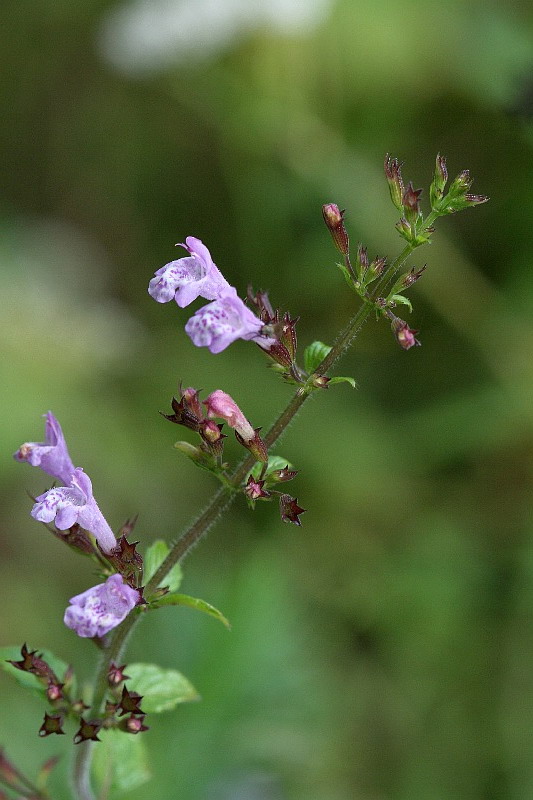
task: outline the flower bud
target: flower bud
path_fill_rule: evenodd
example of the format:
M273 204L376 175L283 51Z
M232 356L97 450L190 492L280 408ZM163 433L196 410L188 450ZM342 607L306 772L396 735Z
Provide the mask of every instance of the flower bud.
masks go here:
M129 678L124 672L126 665L118 666L111 661L108 672L108 683L110 687L115 687L124 681Z
M248 479L247 483L244 489L244 493L249 499L254 501L260 498L270 497L270 493L264 490L263 488L265 481L263 480L255 480L251 474Z
M144 725L145 714L138 717L131 715L129 718L121 720L118 725L119 729L127 733L136 734L143 732L149 729L149 726Z
M385 158L384 167L386 177L388 182L391 199L393 203L399 211L402 211L403 204L402 200L404 189L403 180L401 174L401 165L396 158L392 158L388 153Z
M395 317L391 324L392 329L398 343L404 350L407 350L414 346L420 346L420 342L415 338L418 331L409 328L407 322L396 317Z
M425 270L427 265L425 265L417 271L414 267L410 270L410 272L405 274L401 280L400 288L404 289L411 287L416 281L418 281Z
M322 206L322 210L324 221L331 234L334 244L343 256L349 255L349 237L344 224L344 218L345 210L341 211L337 205L332 203L329 203Z
M405 216L408 222L413 223L417 221L420 215L420 209L419 198L423 189L415 190L411 182L410 181L403 194L402 200Z
M296 497L294 498L287 494L282 494L280 497L280 512L282 521L300 526L301 524L299 517L306 510L298 506Z
M364 281L364 278L369 266L368 252L366 246L365 248L360 242L357 247L357 252L355 262L355 271L360 280Z
M245 441L235 429L235 435L240 444L247 448L258 461L264 462L268 462L268 452L265 444L259 435L260 427L254 430L254 438L247 441Z
M436 160L434 178L430 186L430 201L433 210L437 210L442 199L448 178L448 174L446 166L446 159L438 153Z

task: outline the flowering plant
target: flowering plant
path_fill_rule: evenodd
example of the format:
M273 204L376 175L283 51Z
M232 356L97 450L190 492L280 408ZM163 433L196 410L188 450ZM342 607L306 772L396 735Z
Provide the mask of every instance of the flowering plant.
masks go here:
M127 637L141 615L164 606L186 606L202 611L229 627L226 617L206 601L179 593L182 561L237 496L243 496L252 510L258 501L278 501L281 521L299 526L305 509L281 486L298 476L288 460L270 451L306 400L314 393L343 382L356 386L353 377L328 375L367 319L371 315L387 320L398 345L406 351L420 344L417 332L394 312L399 305L413 308L405 293L421 278L424 268L401 269L414 250L431 241L437 218L484 202L489 198L470 194L471 180L467 171L462 171L446 190L448 179L445 159L438 155L430 191L431 210L425 217L420 207L420 191L404 185L399 162L387 155L384 166L392 201L401 216L395 227L406 244L391 263L383 256L370 261L367 249L359 243L353 256L343 213L334 202L323 205L323 219L342 258L338 265L348 285L363 302L331 347L318 340L305 347L302 364L297 361L296 318L272 307L266 292L249 290L244 300L217 269L206 246L197 238L188 236L183 246L189 254L158 269L149 283L148 294L160 304L174 300L181 309L200 297L208 301L184 326L194 345L208 347L213 354L220 353L238 338L256 343L280 378L297 388L288 404L265 435L253 425L234 399L222 389L214 389L203 401L195 387L181 388L171 402L171 413L161 415L168 421L192 431L197 440L176 442L176 448L215 478L219 485L206 509L170 548L162 539L152 543L141 556L131 538L136 519L129 520L115 533L94 499L91 481L81 467L74 468L60 424L50 411L46 415L44 443L24 443L14 455L60 482L35 498L31 516L59 538L93 561L102 581L71 598L63 623L80 637L91 639L103 653L90 695L78 696L73 669L49 653L19 648L5 648L3 665L14 677L40 691L47 704L39 736L61 735L71 721L76 725L73 740L77 748L74 772L75 796L81 800L94 800L97 780L91 766L102 745L91 744L113 735L124 736L126 742L148 729L145 715L197 697L196 691L180 673L150 664L122 664ZM19 796L43 800L50 797L45 780L52 766L45 766L38 785L26 778L2 755L0 759L0 782ZM224 424L232 429L243 452L239 464L226 461ZM111 783L114 787L124 772L124 760L135 759L137 750L121 749L121 771L110 759ZM152 693L156 690L165 703L155 702Z

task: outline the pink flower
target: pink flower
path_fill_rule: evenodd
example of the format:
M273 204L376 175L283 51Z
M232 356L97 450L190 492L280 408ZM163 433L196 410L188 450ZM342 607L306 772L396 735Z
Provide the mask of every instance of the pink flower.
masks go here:
M184 308L200 296L209 300L215 300L229 285L213 262L209 250L200 240L194 237L186 237L186 244L179 244L189 252L189 256L170 262L156 272L149 284L148 292L157 302L165 303L175 299L177 305Z
M417 330L410 329L408 323L396 317L392 323L392 329L398 343L403 349L407 350L414 346L420 346L420 342L416 338Z
M120 574L113 574L104 583L97 585L70 599L70 606L65 610L64 621L65 625L73 630L81 637L101 637L120 624L139 601L141 593L124 582Z
M199 309L188 321L185 327L186 332L196 346L207 346L213 354L217 354L238 338L255 341L266 350L276 341L260 334L264 323L256 317L237 295L236 291L232 286L221 293L215 301Z
M56 487L37 497L31 513L34 519L46 523L55 522L56 527L60 530L67 530L77 523L84 529L93 534L104 553L110 553L116 545L116 540L112 530L102 514L93 496L91 481L80 467L73 472L68 486Z
M255 431L235 402L229 395L221 390L216 390L209 395L203 403L206 407L207 414L209 418L219 417L225 420L230 427L234 428L244 441L248 442L254 439L256 435Z
M61 427L54 415L49 411L45 416L46 420L45 429L45 443L28 442L22 445L13 457L20 462L26 462L34 466L40 467L43 471L66 484L68 484L75 469L69 455Z

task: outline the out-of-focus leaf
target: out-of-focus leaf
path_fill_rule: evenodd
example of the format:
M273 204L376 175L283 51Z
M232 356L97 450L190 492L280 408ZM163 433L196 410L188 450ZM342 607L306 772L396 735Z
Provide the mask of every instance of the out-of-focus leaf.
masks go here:
M164 540L160 539L154 541L150 546L147 551L144 558L144 574L143 579L146 584L149 581L165 558L169 551L169 547ZM170 592L176 591L179 587L181 583L183 575L181 566L178 562L170 571L160 584L162 586L168 586Z
M135 735L115 730L99 732L101 743L94 745L93 775L98 786L106 789L106 796L114 797L136 789L151 778L151 773L148 766L143 734Z
M277 455L271 455L268 459L267 467L265 472L265 476L269 475L273 472L285 468L292 469L292 464L286 459ZM248 474L253 476L255 480L259 479L263 466L264 466L262 462L256 462Z
M164 606L186 606L198 610L211 616L223 623L229 630L232 627L227 619L220 611L210 604L203 600L183 594L171 594L167 594L150 603L150 608L156 608Z
M188 679L176 670L162 668L157 665L148 663L132 663L127 668L130 678L127 683L128 690L136 692L143 696L142 709L147 713L159 713L164 711L171 710L181 703L199 700L200 696Z

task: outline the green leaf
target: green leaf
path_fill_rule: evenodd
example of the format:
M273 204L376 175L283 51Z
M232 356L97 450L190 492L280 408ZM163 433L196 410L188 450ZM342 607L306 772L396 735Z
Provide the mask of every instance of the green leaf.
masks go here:
M8 646L0 648L0 666L4 671L10 675L22 686L31 690L40 697L46 696L46 688L37 677L31 673L22 671L7 662L8 660L17 661L21 661L21 648L17 646ZM49 651L45 649L37 649L38 654L48 663L60 681L63 680L68 665Z
M357 291L354 285L354 280L350 272L346 266L340 263L337 263L337 267L341 270L347 283L352 290Z
M396 294L389 297L390 301L395 302L393 303L405 305L408 307L410 312L412 312L412 305L410 300L406 297L400 294Z
M341 376L337 376L330 379L329 384L328 382L328 387L332 385L344 382L348 383L355 389L357 385L355 379L352 377Z
M292 464L286 459L277 455L271 455L268 459L267 467L265 473L265 477L277 470L283 469L287 467L292 470ZM255 480L259 479L263 466L263 462L256 462L248 474L253 476Z
M100 743L93 745L94 751L92 770L95 781L102 791L105 787L105 795L114 797L136 789L148 781L152 776L148 766L143 734L135 735L115 730L108 730L99 732Z
M315 370L332 349L331 347L319 341L316 341L304 349L304 366L306 371L310 374L314 372Z
M149 608L157 608L165 606L172 606L183 605L198 610L211 616L223 623L229 630L232 627L227 619L220 611L210 604L203 600L182 594L166 594L151 603Z
M169 547L164 540L159 539L152 543L146 552L144 559L144 572L143 579L146 584L149 581L165 558L169 551ZM168 587L170 592L178 590L183 576L181 566L178 562L170 571L160 584L160 586Z
M201 698L188 679L176 670L162 668L155 664L141 663L128 664L127 673L131 678L127 682L128 690L137 692L143 697L142 708L147 713L159 713L164 711L171 710L181 703L195 701Z

